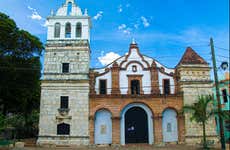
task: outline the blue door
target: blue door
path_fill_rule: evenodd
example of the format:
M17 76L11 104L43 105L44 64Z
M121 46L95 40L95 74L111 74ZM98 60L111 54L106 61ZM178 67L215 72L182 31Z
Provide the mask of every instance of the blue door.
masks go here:
M177 114L174 110L170 109L166 109L163 113L162 125L163 135L163 142L177 142L178 140L178 133L177 118Z
M95 122L95 144L111 144L112 142L112 128L111 113L105 110L101 110L96 113Z

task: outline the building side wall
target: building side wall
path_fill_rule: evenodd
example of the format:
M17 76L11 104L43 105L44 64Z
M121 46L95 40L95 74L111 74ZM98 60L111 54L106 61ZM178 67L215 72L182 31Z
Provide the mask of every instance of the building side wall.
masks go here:
M198 101L198 97L202 95L212 95L212 83L210 80L210 75L209 77L210 72L209 68L207 66L202 68L203 67L193 67L189 67L180 68L179 70L180 78L180 88L183 93L184 105L191 105L196 102ZM185 128L186 130L185 135L185 139L186 143L190 144L194 144L201 143L203 134L202 126L194 121L191 121L191 114L187 113L185 113ZM216 132L215 131L215 126L216 128L214 116L207 122L206 127L206 134L209 140L216 142L218 141Z

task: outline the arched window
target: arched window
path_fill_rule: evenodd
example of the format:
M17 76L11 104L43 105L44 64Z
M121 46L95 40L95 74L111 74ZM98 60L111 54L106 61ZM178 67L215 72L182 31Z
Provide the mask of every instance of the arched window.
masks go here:
M71 38L71 24L70 23L66 23L65 30L65 38Z
M76 37L81 37L82 35L82 25L79 21L76 26Z
M60 23L55 23L55 27L54 36L55 38L59 38L60 37L60 33L61 27Z
M70 16L72 11L72 2L68 2L67 11L67 15Z
M69 135L70 133L70 125L69 124L61 123L62 124L58 124L57 127L57 135Z

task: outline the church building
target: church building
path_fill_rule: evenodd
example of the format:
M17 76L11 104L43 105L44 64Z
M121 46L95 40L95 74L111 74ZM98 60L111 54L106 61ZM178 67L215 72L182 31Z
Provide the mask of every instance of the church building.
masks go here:
M200 126L194 122L190 122L190 114L182 114L183 105L195 103L199 94L212 94L212 83L210 79L210 68L207 62L201 57L190 47L187 48L183 56L175 68L168 68L155 59L141 53L141 47L133 40L131 44L127 43L127 48L128 54L114 60L111 64L99 69L90 68L90 55L94 52L90 50L90 37L91 21L86 9L83 14L79 6L72 0L65 0L65 3L59 8L57 12L53 13L47 18L48 24L48 31L44 63L44 76L41 86L41 95L38 145L67 145L114 144L123 145L133 143L145 143L149 144L172 143L197 143L201 141L202 134L202 130ZM217 136L215 130L215 122L212 118L208 123L206 133L209 140L217 141Z

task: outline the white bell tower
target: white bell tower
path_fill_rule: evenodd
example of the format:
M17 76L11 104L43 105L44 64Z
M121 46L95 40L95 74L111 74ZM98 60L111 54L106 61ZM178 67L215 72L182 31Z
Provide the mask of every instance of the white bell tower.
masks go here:
M48 30L44 61L44 70L43 79L41 85L41 94L40 111L38 144L43 145L48 143L52 145L89 145L89 122L88 118L89 114L89 75L90 53L90 29L91 25L90 18L87 13L87 9L83 14L79 6L75 2L74 0L66 0L64 4L56 11L58 12L51 11L51 15L47 18L48 24Z
M83 15L81 8L76 4L74 0L66 0L66 2L58 9L56 13L51 13L51 15L47 18L48 24L48 31L47 40L55 40L59 39L64 40L72 39L77 40L86 40L90 41L90 31L91 25L90 18L88 15L87 10L85 10Z

